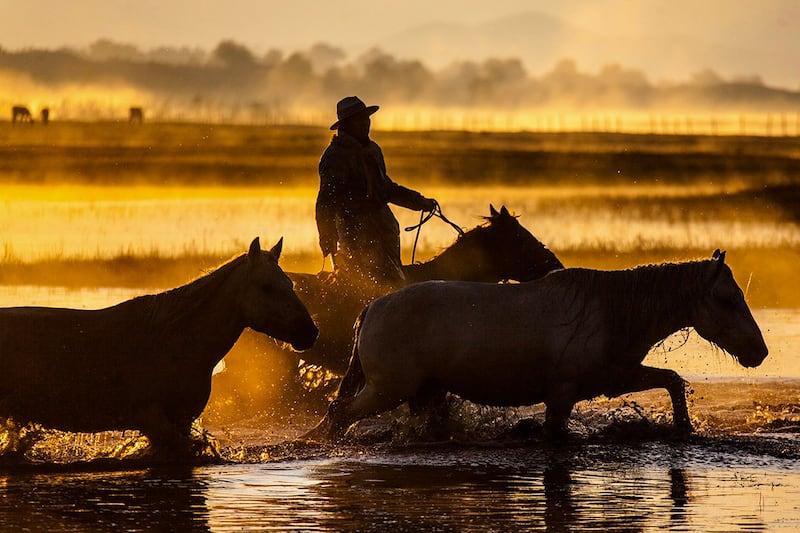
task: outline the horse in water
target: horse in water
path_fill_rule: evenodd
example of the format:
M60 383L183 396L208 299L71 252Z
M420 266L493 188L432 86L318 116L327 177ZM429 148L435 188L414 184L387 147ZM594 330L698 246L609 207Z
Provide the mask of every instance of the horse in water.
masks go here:
M495 282L504 280L527 281L540 278L552 270L560 269L564 266L555 255L523 226L503 205L499 211L490 205L490 214L485 223L461 235L456 242L428 262L403 266L406 284L435 279ZM320 328L320 336L314 347L302 354L303 360L340 374L346 371L353 340L353 325L364 305L373 299L398 288L383 284L355 285L344 279L338 279L330 273L311 274L288 273L295 283L297 294L315 318Z
M631 270L603 271L574 268L553 272L541 280L520 284L487 284L464 282L428 282L414 285L375 300L363 311L357 327L356 342L350 366L323 421L305 436L310 439L340 437L351 422L392 409L406 401L417 407L449 391L475 403L496 406L546 405L545 431L554 437L566 433L566 424L575 403L601 395L610 397L655 388L667 388L672 400L675 426L691 432L683 379L674 371L641 365L651 346L681 328L693 327L700 336L722 348L746 368L760 365L769 350L722 253L716 251L710 260L640 267Z
M319 330L294 292L291 281L278 265L282 239L270 251L262 251L257 237L246 253L189 284L158 294L138 297L106 309L92 310L22 307L0 309L0 417L12 419L17 426L35 422L49 428L75 432L137 429L148 437L154 450L179 454L188 449L191 425L204 409L210 395L212 371L247 326L303 350L313 345Z

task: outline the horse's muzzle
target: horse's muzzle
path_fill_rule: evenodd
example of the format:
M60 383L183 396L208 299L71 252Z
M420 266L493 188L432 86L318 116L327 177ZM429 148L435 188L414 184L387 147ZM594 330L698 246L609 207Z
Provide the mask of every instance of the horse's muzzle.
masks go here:
M759 366L768 355L768 348L762 340L762 344L756 349L751 351L749 357L745 358L741 357L737 357L738 362L744 367L749 368L754 368Z
M293 349L297 351L303 351L311 348L315 343L319 333L317 326L312 323L304 334L298 338L290 342Z

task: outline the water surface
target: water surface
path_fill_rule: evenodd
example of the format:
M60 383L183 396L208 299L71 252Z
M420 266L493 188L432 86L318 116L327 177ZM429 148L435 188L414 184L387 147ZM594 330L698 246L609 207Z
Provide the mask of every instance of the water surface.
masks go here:
M665 529L680 531L796 530L800 525L800 471L795 460L738 450L734 446L703 442L575 443L561 446L487 444L468 446L439 445L385 449L345 450L324 457L259 464L240 464L185 468L163 468L105 473L1 474L0 524L4 530L95 531L145 530L278 531L432 531L606 530L651 531Z

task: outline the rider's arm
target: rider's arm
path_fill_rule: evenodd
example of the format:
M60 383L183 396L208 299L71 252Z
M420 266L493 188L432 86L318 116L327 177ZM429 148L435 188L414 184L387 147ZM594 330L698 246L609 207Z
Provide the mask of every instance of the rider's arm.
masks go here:
M379 157L379 163L382 168L382 173L386 180L385 187L387 201L396 205L410 209L421 211L421 210L430 211L434 209L435 204L435 200L426 197L414 190L398 184L391 179L386 172L385 162L383 158L382 152L376 143L375 148L377 149Z
M389 179L390 184L388 189L389 193L389 202L409 209L421 211L422 210L429 211L434 208L434 200L425 197L418 192L398 184Z

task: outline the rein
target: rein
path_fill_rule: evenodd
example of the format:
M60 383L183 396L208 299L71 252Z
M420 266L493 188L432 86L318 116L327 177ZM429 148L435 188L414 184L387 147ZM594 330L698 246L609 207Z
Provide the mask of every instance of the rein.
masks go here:
M417 225L406 227L404 231L412 231L416 230L416 234L412 251L411 263L414 264L416 250L422 226L434 217L436 217L448 224L458 233L459 237L463 236L464 232L462 228L445 217L438 202L434 199L434 207L430 212L421 211L419 223Z

